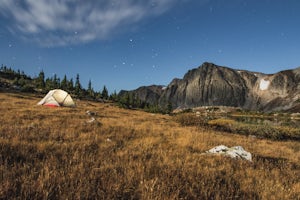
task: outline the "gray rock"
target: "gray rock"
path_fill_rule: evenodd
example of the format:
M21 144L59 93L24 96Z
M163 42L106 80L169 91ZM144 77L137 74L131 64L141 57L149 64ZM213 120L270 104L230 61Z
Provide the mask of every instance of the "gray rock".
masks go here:
M232 158L240 159L244 159L250 161L252 161L252 157L251 153L244 150L243 147L239 146L236 146L229 148L228 147L223 145L219 145L207 151L206 153L213 154L219 154L231 157Z

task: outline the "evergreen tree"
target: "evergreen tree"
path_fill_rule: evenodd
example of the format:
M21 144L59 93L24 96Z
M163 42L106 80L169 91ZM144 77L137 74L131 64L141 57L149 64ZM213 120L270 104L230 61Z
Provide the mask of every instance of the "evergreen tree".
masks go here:
M55 88L59 88L60 86L60 80L55 73L52 80L53 82L53 87Z
M25 86L26 82L27 81L23 78L25 77L20 77L22 78L18 78L17 81L17 85L22 87Z
M126 92L126 93L118 98L118 102L119 106L126 108L129 108L130 100L129 92Z
M101 100L102 98L101 92L96 92L95 95L96 100Z
M115 91L110 95L109 99L115 102L119 101L118 100L118 96L116 91Z
M94 89L93 91L91 80L89 80L88 84L88 88L87 92L89 97L94 98Z
M137 96L135 102L135 107L138 108L142 108L141 105L142 107L142 103L138 95Z
M54 89L53 80L50 78L46 78L45 85L45 89L48 90Z
M70 81L67 81L67 89L69 92L73 92L74 90L74 85L73 78L71 78Z
M129 94L129 98L128 96L129 100L128 104L130 108L136 107L134 106L135 104L135 94L131 92Z
M43 71L41 71L38 76L36 84L37 86L37 88L41 89L45 89L45 75ZM21 74L19 70L18 73L19 74Z
M65 74L64 77L60 84L61 88L61 89L66 90L68 90L68 82L67 77Z
M102 92L102 98L107 100L109 96L108 93L108 91L105 85L104 86Z
M129 108L130 106L131 99L130 94L128 91L125 96L125 100L124 98L125 102L124 102L127 107Z
M90 79L89 78L88 87L88 91L92 90L92 84Z
M79 78L79 74L78 73L76 77L75 88L75 93L77 96L81 96L80 95L82 91L82 89Z
M168 102L166 110L166 113L169 114L172 112L173 108L172 104L169 100Z

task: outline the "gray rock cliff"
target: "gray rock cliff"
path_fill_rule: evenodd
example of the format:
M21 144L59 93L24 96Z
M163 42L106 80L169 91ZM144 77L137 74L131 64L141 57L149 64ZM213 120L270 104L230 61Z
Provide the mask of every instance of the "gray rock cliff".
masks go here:
M289 70L279 72L275 74L265 74L256 72L252 72L244 70L237 70L226 67L216 65L212 63L204 63L196 69L189 70L182 79L174 79L167 87L157 86L141 87L133 91L140 99L148 103L159 103L162 107L171 102L173 108L190 108L202 106L224 106L239 107L244 109L268 111L285 110L290 110L299 106L300 102L300 68Z

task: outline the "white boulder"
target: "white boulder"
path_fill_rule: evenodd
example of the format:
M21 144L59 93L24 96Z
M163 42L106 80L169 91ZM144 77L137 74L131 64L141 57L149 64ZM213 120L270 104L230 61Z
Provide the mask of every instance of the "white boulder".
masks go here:
M231 158L244 159L250 161L252 161L252 157L251 153L244 150L242 146L236 146L229 148L227 146L223 145L219 145L207 151L207 153L212 154L219 154L231 157Z

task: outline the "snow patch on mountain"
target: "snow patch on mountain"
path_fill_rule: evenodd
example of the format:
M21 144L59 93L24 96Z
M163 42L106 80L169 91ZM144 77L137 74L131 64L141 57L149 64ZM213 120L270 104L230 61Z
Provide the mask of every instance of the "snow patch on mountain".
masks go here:
M260 84L259 86L260 90L267 90L269 88L270 82L269 80L261 79Z

